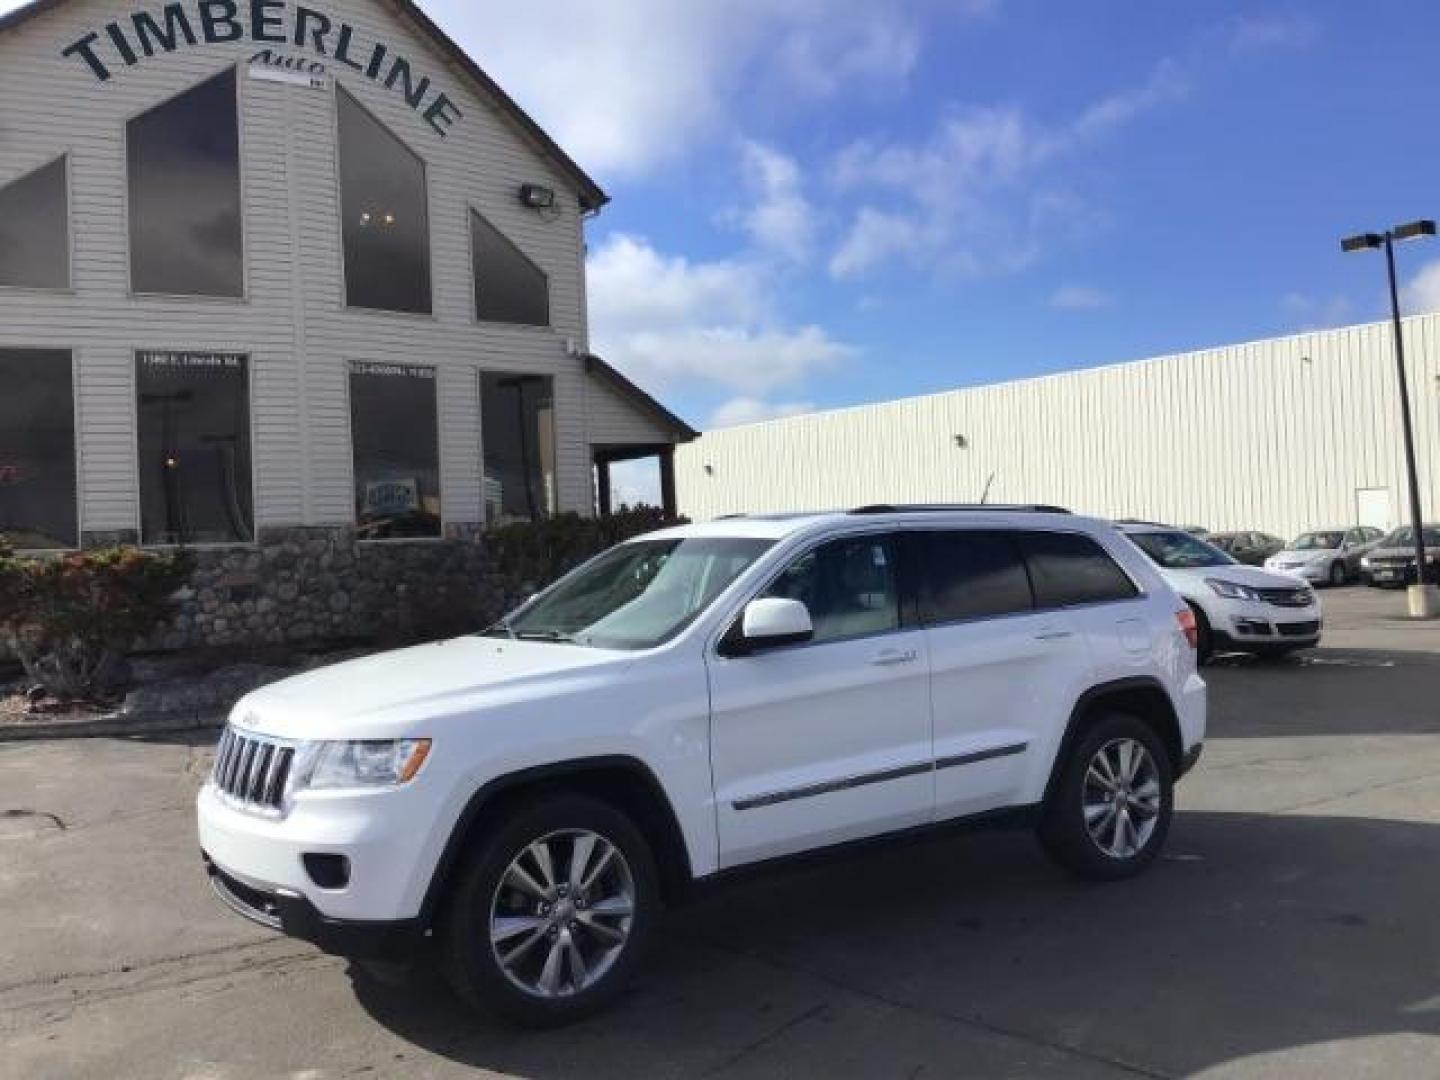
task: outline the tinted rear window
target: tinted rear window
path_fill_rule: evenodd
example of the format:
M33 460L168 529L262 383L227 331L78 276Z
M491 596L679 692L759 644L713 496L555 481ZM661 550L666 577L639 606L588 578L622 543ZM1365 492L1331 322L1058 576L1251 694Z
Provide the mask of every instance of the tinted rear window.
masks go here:
M1125 600L1139 595L1136 586L1109 554L1095 541L1083 535L1068 533L1033 532L1020 534L1019 539L1029 567L1038 607L1051 608Z
M1012 534L994 531L921 532L915 535L922 572L920 599L922 621L933 624L996 616L1031 610L1034 605L1029 581L1016 539Z

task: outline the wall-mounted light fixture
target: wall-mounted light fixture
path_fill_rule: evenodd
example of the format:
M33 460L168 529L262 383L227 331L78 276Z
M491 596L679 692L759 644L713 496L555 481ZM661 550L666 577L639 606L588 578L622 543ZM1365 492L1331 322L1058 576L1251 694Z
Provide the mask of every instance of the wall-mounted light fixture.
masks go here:
M707 464L704 467L704 471L707 476L713 477L715 474L715 470L713 465Z
M539 184L527 183L521 186L519 190L519 197L522 204L531 210L549 210L554 208L556 204L556 194L554 189Z
M968 449L970 444L967 436L958 434L954 436L955 445L959 449Z

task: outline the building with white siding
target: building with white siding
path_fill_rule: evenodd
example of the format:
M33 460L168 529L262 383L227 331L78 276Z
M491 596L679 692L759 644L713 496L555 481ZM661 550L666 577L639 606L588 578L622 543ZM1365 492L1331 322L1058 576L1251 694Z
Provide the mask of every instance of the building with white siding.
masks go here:
M1048 503L1111 518L1137 518L1223 530L1257 529L1289 538L1311 528L1356 524L1385 529L1409 520L1391 325L1381 322L823 413L713 432L681 450L676 470L682 512L699 519L739 513L933 502ZM1440 517L1440 316L1424 316L1404 322L1424 504L1432 517Z
M656 454L668 476L674 446L695 433L588 351L583 226L608 198L570 158L412 3L401 0L38 0L0 19L0 381L0 539L24 549L61 549L111 542L255 549L274 531L329 530L335 543L458 538L491 524L571 511L592 514L611 461Z

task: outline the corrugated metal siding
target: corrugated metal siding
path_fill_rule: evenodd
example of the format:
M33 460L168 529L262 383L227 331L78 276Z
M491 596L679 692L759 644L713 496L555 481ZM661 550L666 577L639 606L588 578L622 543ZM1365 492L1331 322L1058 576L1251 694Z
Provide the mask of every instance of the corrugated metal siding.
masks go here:
M102 0L76 0L0 38L0 185L68 151L71 157L74 292L66 294L0 290L0 346L62 347L76 353L81 416L82 521L88 531L134 529L138 513L134 420L133 352L145 348L232 350L252 356L257 520L262 525L347 523L353 516L346 372L351 359L435 364L440 370L445 516L451 522L478 521L481 510L478 373L481 369L550 375L557 381L560 505L586 513L593 507L583 362L567 353L567 338L585 344L583 226L575 199L562 196L560 217L550 221L521 207L515 193L523 181L568 190L566 180L406 22L377 0L348 0L314 5L401 50L454 99L465 116L443 140L398 95L342 66L331 73L428 164L435 316L422 318L345 310L340 249L333 92L247 79L242 63L259 48L248 42L187 48L123 69L103 85L60 49L136 6ZM248 297L244 302L129 297L123 130L127 119L241 61L242 143ZM473 205L549 274L553 329L477 325L473 318L468 212Z
M682 512L701 520L732 513L831 508L890 502L979 501L992 473L991 502L1047 502L1102 516L1144 518L1223 529L1260 529L1288 537L1309 528L1354 522L1358 489L1388 488L1394 524L1408 517L1391 327L1378 323L814 415L710 433L677 453L677 481ZM1430 517L1440 519L1440 315L1406 320L1405 332L1423 495ZM966 436L968 449L957 448L956 435Z

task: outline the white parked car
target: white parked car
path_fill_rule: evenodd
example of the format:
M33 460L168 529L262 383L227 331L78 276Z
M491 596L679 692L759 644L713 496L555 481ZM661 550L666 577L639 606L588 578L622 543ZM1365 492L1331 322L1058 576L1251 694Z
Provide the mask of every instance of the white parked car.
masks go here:
M1206 728L1206 689L1196 670L1196 620L1152 566L1108 524L1048 511L878 508L851 513L728 520L653 534L616 547L561 580L486 633L323 669L258 691L237 704L198 802L199 838L216 893L241 914L345 956L396 961L427 945L463 996L526 1024L562 1023L596 1008L622 989L640 961L662 903L752 864L889 834L981 819L1031 824L1057 862L1087 879L1114 880L1137 874L1158 857L1171 821L1173 784L1198 761Z
M1312 587L1293 576L1239 564L1230 555L1179 529L1141 523L1124 523L1119 528L1153 561L1172 588L1192 606L1199 624L1200 656L1202 664L1218 652L1243 652L1269 657L1280 657L1298 650L1317 646L1322 638L1324 621L1321 602Z
M1337 587L1361 579L1363 558L1375 549L1384 536L1380 530L1359 527L1319 530L1305 533L1264 562L1267 569L1296 576L1312 583Z

